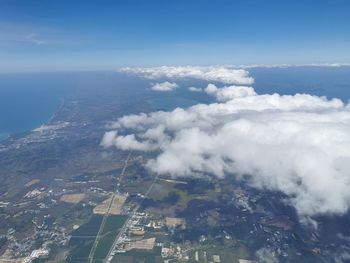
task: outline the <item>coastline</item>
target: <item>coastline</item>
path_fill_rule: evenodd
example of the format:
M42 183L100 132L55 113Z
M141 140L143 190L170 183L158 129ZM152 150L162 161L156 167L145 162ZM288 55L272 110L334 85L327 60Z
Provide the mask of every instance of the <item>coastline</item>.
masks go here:
M62 99L61 97L61 100L60 105L59 105L57 110L55 111L54 112L51 116L48 121L42 124L41 126L44 125L50 124L54 119L56 117L57 113L61 111L61 110L64 106L66 99L64 96ZM39 127L35 128L36 129Z
M66 98L60 98L61 101L58 107L51 115L47 120L42 122L40 125L36 125L36 126L30 129L26 130L16 131L9 133L0 133L0 143L5 142L6 140L11 138L11 136L13 136L17 134L25 133L29 133L33 132L39 128L43 126L48 125L53 121L59 111L64 107L65 99Z

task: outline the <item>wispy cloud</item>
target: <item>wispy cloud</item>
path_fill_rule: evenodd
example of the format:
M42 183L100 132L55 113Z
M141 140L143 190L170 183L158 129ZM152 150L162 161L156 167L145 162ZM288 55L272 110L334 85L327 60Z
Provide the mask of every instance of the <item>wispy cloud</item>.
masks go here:
M46 45L46 46L53 45L57 46L66 45L76 45L87 41L82 36L75 32L71 32L66 30L62 30L58 28L54 28L42 26L26 25L20 24L18 23L0 22L0 39L2 43L6 43L10 44L19 43L31 45L41 46Z
M42 45L46 43L48 41L46 41L41 37L39 37L38 31L42 31L37 28L31 27L27 25L23 25L14 23L1 22L0 25L0 39L4 42L22 42L34 44L38 45Z
M41 39L37 36L37 34L32 33L28 35L25 38L27 41L38 45L42 45L47 43L47 42Z

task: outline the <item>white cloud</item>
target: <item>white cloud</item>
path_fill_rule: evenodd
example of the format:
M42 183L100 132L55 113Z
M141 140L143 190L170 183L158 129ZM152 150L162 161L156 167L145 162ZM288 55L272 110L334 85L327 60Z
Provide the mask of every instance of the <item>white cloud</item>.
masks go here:
M41 45L46 44L46 41L39 39L37 35L35 34L30 34L26 36L26 40L33 43L38 44L36 45Z
M168 78L174 79L179 78L191 78L204 80L209 81L216 81L228 84L246 85L250 85L254 82L253 78L249 76L249 72L243 69L236 69L222 66L204 67L185 66L177 67L161 66L163 67L139 68L122 68L121 71L138 75L151 79Z
M172 91L179 86L175 83L166 81L166 82L152 84L151 88L150 89L154 91Z
M203 90L201 88L193 87L189 87L189 89L188 87L189 91L194 92L200 92Z
M218 92L218 88L213 84L208 84L206 88L204 90L207 94L214 95Z
M210 174L220 177L227 175L241 177L249 174L250 182L255 187L281 191L288 195L290 202L301 215L309 216L325 213L345 213L350 207L350 105L345 105L338 99L326 100L326 98L302 94L290 95L268 94L258 95L251 87L229 87L230 100L224 99L216 95L228 88L221 89L210 85L206 90L210 90L218 97L219 103L199 104L186 109L178 108L170 112L155 112L147 114L124 116L111 126L112 130L105 135L102 144L107 147L114 146L124 150L159 151L159 155L155 159L148 162L147 167L155 173L176 176L191 176L201 174ZM127 130L132 132L126 135L117 135Z
M208 84L208 86L204 90L207 94L215 96L218 101L226 101L231 100L235 98L250 96L256 95L256 94L255 90L251 87L239 86L226 86L222 88L218 88L213 84Z

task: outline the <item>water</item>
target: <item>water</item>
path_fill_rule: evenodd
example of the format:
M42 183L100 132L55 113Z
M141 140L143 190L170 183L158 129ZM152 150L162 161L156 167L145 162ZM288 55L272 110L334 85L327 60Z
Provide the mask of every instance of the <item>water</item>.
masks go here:
M299 93L306 93L319 96L325 96L328 98L339 98L346 102L350 99L350 67L294 67L290 68L261 68L251 69L250 72L255 79L254 88L259 94L268 93L292 94Z
M64 98L68 93L72 85L71 78L68 78L61 74L8 74L6 75L0 75L0 140L6 138L8 135L28 131L33 129L47 122L58 109Z
M350 98L350 67L291 67L289 68L254 68L249 70L250 74L255 80L253 86L258 94L270 94L275 93L292 95L298 93L306 93L319 96L324 96L328 98L341 98L346 104ZM214 98L203 93L195 93L188 92L187 87L192 86L205 88L208 83L204 81L198 81L190 80L184 81L174 80L181 87L172 92L163 92L154 93L148 101L154 110L171 110L177 107L188 107L194 104L215 102ZM214 83L219 87L225 86L221 83Z
M117 88L121 100L136 100L135 96L142 96L153 110L169 110L179 107L188 107L194 104L211 102L215 99L203 93L192 93L187 90L188 86L204 87L208 84L204 81L186 80L174 80L182 87L171 93L154 92L149 90L150 80L138 80L111 72L108 76L104 73L76 73L8 74L0 75L0 140L11 134L29 131L47 122L58 109L63 99L71 93L76 87L88 89L89 84L94 89L102 86L109 86L113 89ZM325 67L298 67L294 68L257 68L249 70L255 80L254 87L259 94L276 92L282 94L307 93L332 98L337 97L346 102L350 99L350 67L329 68ZM87 97L89 92L83 92ZM133 89L136 85L138 89ZM223 84L216 83L220 86Z

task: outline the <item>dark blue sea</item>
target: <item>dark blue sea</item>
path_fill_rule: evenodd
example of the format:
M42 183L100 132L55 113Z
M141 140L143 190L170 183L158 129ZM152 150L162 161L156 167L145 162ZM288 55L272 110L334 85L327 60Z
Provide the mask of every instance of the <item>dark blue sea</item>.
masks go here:
M73 86L73 82L71 77L64 74L2 74L0 77L0 140L5 138L10 134L25 132L33 129L49 121L51 117L59 108L65 97Z
M98 81L106 78L104 73L52 73L28 73L26 74L0 74L0 140L5 138L10 134L14 134L29 131L49 121L51 117L59 108L65 97L69 96L77 87L84 88L80 86L80 81L87 77L90 79L95 78L95 83L104 83ZM350 67L292 67L290 68L255 68L249 70L255 80L254 87L258 93L276 93L284 94L307 93L330 98L339 97L346 103L350 97ZM192 86L204 87L208 83L201 81L176 81L182 88L170 93L151 93L155 95L147 100L154 110L160 109L165 110L170 110L178 106L182 107L186 107L199 102L208 102L212 100L204 94L188 92L187 87ZM149 85L150 80L143 80L141 87L143 89ZM118 87L117 74L110 81L115 81Z

